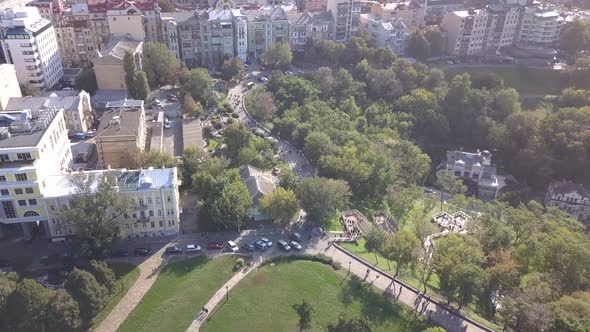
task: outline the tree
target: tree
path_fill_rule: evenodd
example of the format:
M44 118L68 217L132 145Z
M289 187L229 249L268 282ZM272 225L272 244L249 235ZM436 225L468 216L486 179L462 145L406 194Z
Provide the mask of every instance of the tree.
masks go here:
M227 229L235 225L237 226L238 231L249 213L253 205L252 199L245 184L240 181L235 181L224 187L219 196L215 200L212 205L211 214L215 223L223 228Z
M151 151L149 152L145 152L140 154L138 162L138 167L145 168L153 167L156 168L168 168L177 167L178 163L177 159L173 156L165 152L161 151Z
M192 176L197 173L201 166L207 159L207 153L203 149L196 147L186 147L183 152L183 162L180 166L181 171L182 175L183 183L186 187L190 187L192 184Z
M590 104L590 93L588 90L571 88L567 88L562 90L561 94L558 99L557 103L558 103L560 107L581 107L586 106Z
M431 52L431 47L430 43L426 38L422 30L418 30L410 35L408 42L407 51L409 55L423 61L430 56Z
M409 265L414 265L418 260L420 254L421 242L412 231L405 229L400 230L392 236L388 238L383 246L383 251L388 259L393 259L396 263L396 273L396 278L402 268Z
M308 329L311 327L311 323L313 311L313 308L307 301L303 300L301 304L297 304L296 303L295 308L299 317L299 320L298 325L300 329L301 330L299 331Z
M32 279L22 279L18 284L13 292L9 296L7 300L7 308L6 313L8 314L9 326L9 331L42 331L45 327L47 315L46 311L49 300L49 290L34 280Z
M93 68L89 67L90 68L84 68L80 74L76 77L75 82L77 90L82 91L82 90L87 92L91 95L95 94L98 88L95 73Z
M69 332L80 331L82 324L80 317L80 312L78 304L65 290L60 289L60 290L55 291L49 299L47 307L47 314L46 312L47 320L46 331L58 331Z
M136 71L134 75L133 86L133 90L135 94L133 97L134 99L143 100L147 100L150 91L145 71Z
M16 289L19 277L15 272L10 272L6 273L4 272L0 272L0 329L7 326L9 317L7 313L7 301L12 292Z
M231 157L235 157L242 149L249 145L252 136L251 132L247 129L243 123L234 123L227 127L224 131L224 141L227 146L228 153Z
M446 332L448 331L441 327L430 327L426 329L421 332Z
M347 182L340 180L336 180L319 177L315 178L307 178L300 182L296 192L301 206L307 213L310 219L316 222L321 222L332 216L338 209L343 209L348 206L349 201L351 194Z
M397 222L398 222L411 210L414 205L415 201L420 198L422 190L416 186L411 186L407 187L396 185L391 185L387 187L385 195L383 199L387 205L388 209Z
M295 190L299 181L297 176L291 167L287 167L282 169L281 168L281 172L279 176L279 186L285 189L290 190Z
M143 54L142 69L146 74L150 87L159 87L164 85L175 84L178 79L181 68L180 62L165 44L157 42L148 42L143 44Z
M560 35L560 48L566 52L571 54L575 54L587 48L590 41L590 28L587 22L580 19L574 19L573 21L569 22L563 26Z
M569 331L573 332L578 331L590 331L590 292L575 292L572 294L561 298L557 301L552 303L552 310L555 316L555 329L561 331Z
M191 117L199 118L199 117L203 116L204 113L203 108L200 102L195 102L195 101L191 95L188 94L184 96L183 101L183 109L186 114Z
M466 187L461 179L454 177L450 172L445 169L441 169L436 173L437 179L437 183L441 188L441 210L443 209L442 205L443 201L443 197L445 192L451 195L455 195L464 193L466 191Z
M99 284L95 277L89 272L75 268L70 274L64 285L65 288L68 292L78 303L80 314L85 323L90 322L94 316L100 312L104 307L108 298L108 291L103 286Z
M125 51L123 62L124 66L125 77L125 81L127 89L128 94L131 98L135 99L137 92L135 89L135 75L136 71L135 60L132 52L128 51Z
M201 68L190 69L186 74L181 77L181 93L183 96L188 94L192 96L195 101L204 102L206 101L206 97L209 95L213 82L212 78L209 75L207 69Z
M162 12L175 12L175 5L169 0L159 0L158 2L158 6L159 6Z
M287 69L291 62L293 57L291 49L288 43L275 43L266 50L262 56L262 62L266 65L272 68L277 69Z
M387 233L383 230L377 227L373 227L364 234L365 240L365 244L364 246L367 251L372 252L381 252L387 240Z
M269 216L276 222L286 224L290 223L290 222L299 209L295 193L291 190L287 190L279 187L272 193L264 196L260 201L259 211Z
M95 258L102 258L107 256L118 236L117 218L130 210L130 204L126 199L119 195L114 187L116 183L116 178L109 174L98 176L86 173L73 175L70 180L75 190L70 196L70 208L62 211L59 218L66 224L76 225L77 233L75 244L77 253L84 257Z
M100 261L92 260L90 266L90 271L94 276L99 283L108 291L112 293L116 290L116 277L112 269L108 266L106 262Z
M358 317L348 317L344 314L341 314L338 319L337 323L328 323L328 331L331 332L373 332L369 324L365 319Z
M430 52L429 56L440 56L444 51L444 47L443 38L439 28L436 26L430 26L424 30L424 35L430 46Z
M265 91L259 91L254 96L253 107L251 111L253 116L260 121L267 121L272 120L277 111L277 107L272 93Z
M317 166L319 161L322 156L326 156L331 154L335 151L335 147L331 139L327 134L323 132L319 132L315 131L310 133L305 139L305 144L303 150L307 159L309 160L312 165Z
M39 88L28 85L20 85L22 96L38 96L42 93L41 92Z
M234 78L239 79L243 77L245 70L244 65L239 57L235 57L233 58L224 60L221 69L222 78L227 81L229 81Z

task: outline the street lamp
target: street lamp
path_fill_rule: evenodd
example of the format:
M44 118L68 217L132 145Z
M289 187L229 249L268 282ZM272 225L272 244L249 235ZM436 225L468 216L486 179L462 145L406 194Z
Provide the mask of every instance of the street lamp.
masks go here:
M349 274L350 274L351 265L351 261L349 261L348 275Z
M229 290L227 284L226 286L226 301L230 300L229 299Z

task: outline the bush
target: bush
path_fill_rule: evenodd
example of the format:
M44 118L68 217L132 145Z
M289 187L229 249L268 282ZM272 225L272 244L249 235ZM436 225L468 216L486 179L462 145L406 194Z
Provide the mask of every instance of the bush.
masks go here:
M214 127L214 128L219 129L223 128L222 127L222 123L218 120L213 120L212 123Z
M211 127L210 126L206 126L204 127L203 128L203 134L205 138L211 138L211 135L213 131Z
M318 262L331 266L334 270L338 270L341 268L340 263L334 262L332 258L322 254L313 255L311 254L292 254L294 255L282 256L277 256L270 259L261 263L261 267L271 263L285 263L290 262L296 260L304 260Z
M238 258L237 257L234 267L234 271L238 271L240 269L245 266L245 262L244 258L240 258L242 257Z
M231 116L232 117L236 119L240 117L239 116L237 113L232 113Z
M226 122L228 125L231 124L232 124L236 121L232 118L228 118Z

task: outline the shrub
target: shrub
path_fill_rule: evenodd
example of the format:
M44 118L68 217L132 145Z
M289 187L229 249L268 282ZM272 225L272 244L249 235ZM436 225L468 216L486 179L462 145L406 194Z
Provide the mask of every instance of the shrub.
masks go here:
M261 263L261 267L271 263L285 263L290 262L296 260L304 260L318 262L331 266L334 270L338 270L341 268L340 263L334 262L332 258L322 254L313 255L311 254L306 254L296 254L285 256L277 256L270 259Z
M231 116L236 119L240 117L239 116L237 113L232 113Z
M240 258L242 257L238 258L237 257L234 267L234 271L236 271L240 269L244 266L245 266L245 262L244 258Z
M227 124L231 124L234 123L235 120L232 118L228 118L226 122Z

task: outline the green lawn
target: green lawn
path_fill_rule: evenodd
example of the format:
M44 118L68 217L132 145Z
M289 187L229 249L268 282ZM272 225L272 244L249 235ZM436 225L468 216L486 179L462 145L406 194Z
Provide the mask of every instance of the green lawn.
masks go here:
M234 256L222 256L212 259L202 256L198 256L170 264L165 267L152 287L117 331L148 331L185 332L195 316L201 308L226 281L234 274L232 270L236 259Z
M113 270L117 279L117 288L105 307L92 321L92 326L95 327L99 325L109 314L113 309L125 295L139 276L139 269L135 265L121 262L114 262L109 264L109 265Z
M297 325L298 319L294 306L305 300L314 308L310 331L325 331L328 324L337 320L340 313L345 313L350 316L364 316L370 323L374 331L421 331L427 326L423 320L406 309L403 305L390 301L379 292L374 291L365 283L351 281L344 269L336 272L330 267L321 263L306 261L294 261L287 263L281 263L273 266L268 265L254 271L243 280L229 294L229 301L223 302L213 310L209 320L202 326L201 331L223 332L248 331L300 331Z
M539 68L528 68L517 66L512 67L470 67L446 69L447 79L461 73L467 72L473 77L491 72L501 77L504 81L505 86L514 88L522 95L530 94L541 95L554 95L559 94L564 87L560 76L560 72L549 69Z

